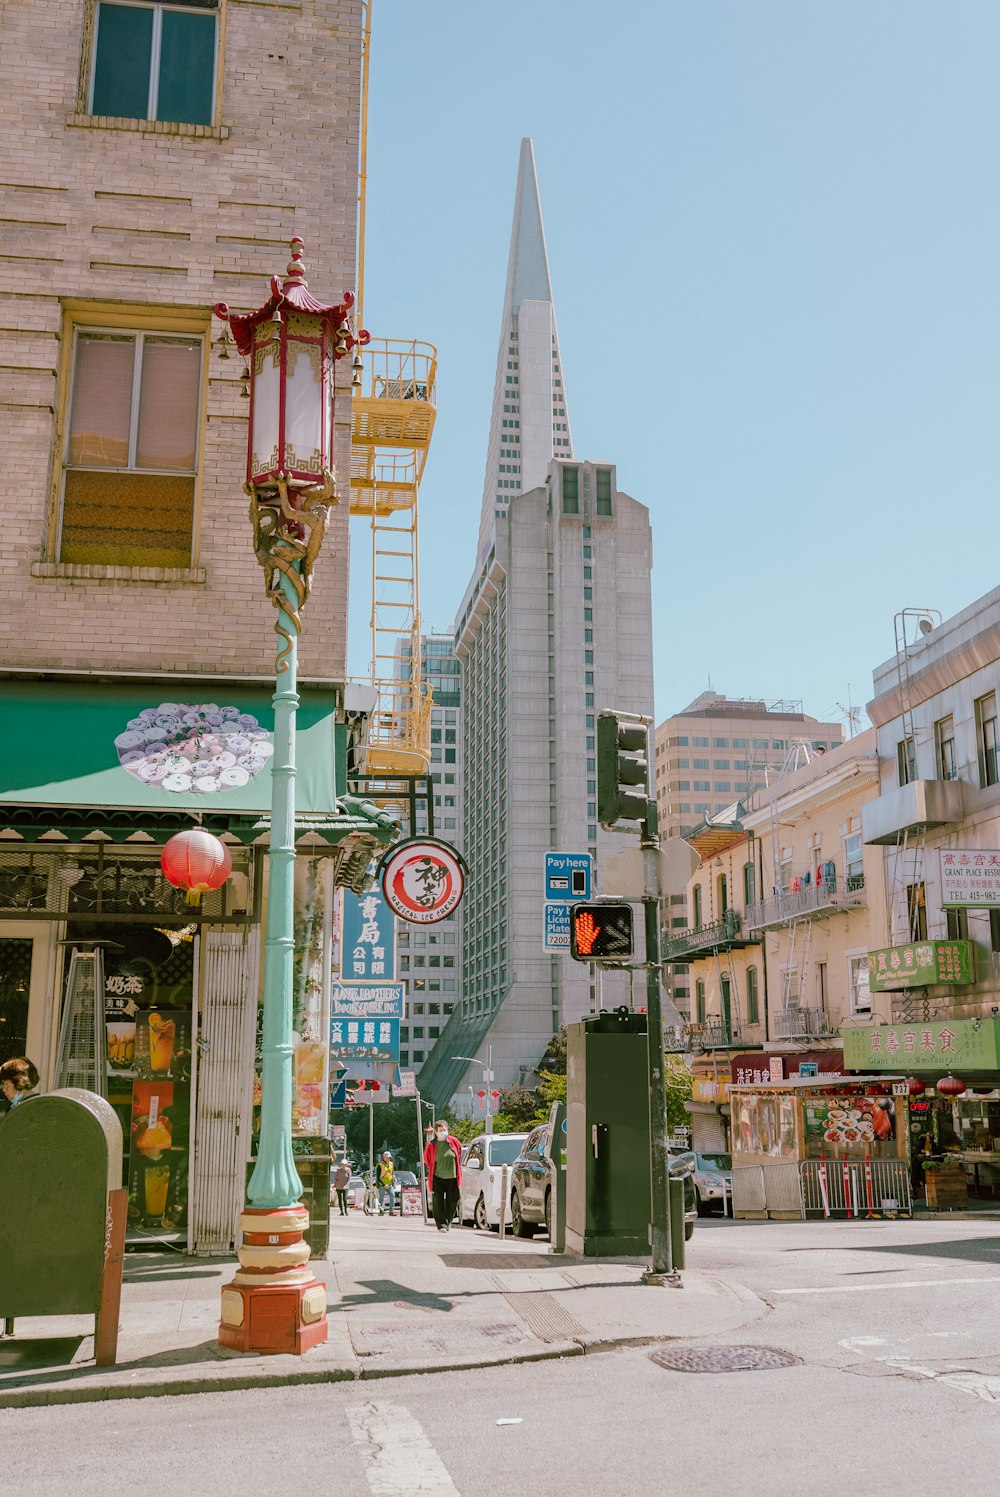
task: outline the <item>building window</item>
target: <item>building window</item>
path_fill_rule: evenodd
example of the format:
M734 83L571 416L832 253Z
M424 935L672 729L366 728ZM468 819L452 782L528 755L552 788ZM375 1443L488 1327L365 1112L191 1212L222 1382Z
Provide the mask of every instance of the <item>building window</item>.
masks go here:
M994 953L1000 952L1000 909L996 908L989 909L990 939L991 948Z
M597 469L595 474L596 514L600 517L611 517L613 513L611 477L611 471L607 469Z
M89 111L94 115L204 125L211 124L214 115L217 33L217 12L215 6L195 2L181 5L98 3Z
M579 470L574 467L563 467L562 472L562 510L564 514L579 515Z
M961 940L965 941L969 940L968 910L963 908L948 908L946 912L947 937L951 940Z
M862 834L859 830L844 837L843 844L846 886L848 890L857 890L864 887L864 872Z
M747 1020L748 1024L755 1025L759 1023L758 975L755 967L748 967L746 974Z
M692 889L692 926L696 929L701 928L703 915L702 904L702 890L700 885L695 885Z
M716 749L725 749L729 747L729 740L725 737L715 737L713 740L713 747Z
M59 560L64 563L186 568L191 565L202 365L202 339L147 332L100 332L80 329L74 343L69 427L64 466L60 527Z
M871 999L869 983L869 959L867 954L849 955L849 986L851 1011L852 1015L871 1014Z
M956 766L954 722L953 716L949 715L937 721L934 726L938 773L939 777L944 780L953 780L957 778Z
M699 1024L704 1024L706 1015L706 1000L705 981L700 979L696 981L696 1022Z
M897 745L897 757L898 781L900 786L913 782L916 778L916 765L915 744L912 736L902 739Z
M921 882L906 886L906 893L910 941L927 940L927 919L925 885Z
M980 780L983 787L995 785L998 781L997 744L997 701L995 691L980 698L975 702L980 775Z
M748 908L755 902L755 874L753 862L748 860L743 867L743 887L744 909Z

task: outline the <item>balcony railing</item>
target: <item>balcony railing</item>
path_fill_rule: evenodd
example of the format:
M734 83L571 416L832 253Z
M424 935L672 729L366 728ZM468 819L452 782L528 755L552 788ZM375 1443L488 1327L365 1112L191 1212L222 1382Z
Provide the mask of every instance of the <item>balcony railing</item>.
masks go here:
M862 907L867 903L866 898L863 873L843 879L837 878L821 879L817 882L795 891L784 890L770 899L760 901L747 908L746 923L748 930L755 931L788 924L791 920L827 915L834 911Z
M731 1048L741 1046L744 1041L737 1026L719 1019L710 1019L702 1023L687 1024L681 1027L669 1026L665 1028L665 1049L674 1052L686 1052L720 1048Z
M661 959L665 961L685 960L698 954L710 954L714 951L747 944L753 939L744 930L742 918L736 910L729 910L722 919L707 925L690 928L673 936L665 936L662 943Z
M780 1009L772 1013L770 1025L772 1039L803 1039L832 1037L833 1032L830 1027L828 1018L824 1010L791 1005L784 1009Z

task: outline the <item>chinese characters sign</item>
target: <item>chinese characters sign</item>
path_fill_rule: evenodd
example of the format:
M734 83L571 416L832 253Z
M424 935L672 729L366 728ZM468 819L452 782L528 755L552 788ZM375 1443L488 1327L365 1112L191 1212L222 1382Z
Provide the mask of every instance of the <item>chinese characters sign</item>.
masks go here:
M831 1050L804 1051L781 1055L764 1052L744 1052L730 1057L730 1084L741 1085L763 1085L800 1075L811 1074L803 1066L817 1066L813 1074L842 1075L845 1065L843 1051Z
M398 1062L400 1047L400 1021L396 1018L355 1019L334 1014L331 1019L331 1058L345 1065L350 1073L352 1061L365 1060L391 1062Z
M971 1069L1000 1070L1000 1021L992 1019L958 1020L846 1029L842 1031L846 1064L852 1069L860 1071L887 1070L901 1072L948 1070L953 1066Z
M342 980L352 982L392 981L395 977L395 922L380 889L374 888L360 897L347 890L343 893Z
M941 902L943 907L988 907L1000 904L1000 851L966 850L942 850L939 855L940 864Z
M952 941L927 941L877 950L869 953L869 983L872 992L888 991L942 984L960 985L975 982L974 952L970 942L956 940Z

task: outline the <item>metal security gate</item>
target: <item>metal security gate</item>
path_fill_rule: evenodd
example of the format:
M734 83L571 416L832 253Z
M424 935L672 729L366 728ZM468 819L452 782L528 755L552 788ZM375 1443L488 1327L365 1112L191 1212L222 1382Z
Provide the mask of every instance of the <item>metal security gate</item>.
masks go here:
M809 1159L799 1164L803 1214L807 1217L850 1219L900 1218L912 1216L910 1173L906 1162L898 1159L827 1160Z
M252 926L239 931L211 929L204 934L201 967L201 1026L193 1189L189 1250L202 1254L228 1251L235 1243L244 1196L245 1167L250 1155L253 1098L252 1094L259 985L260 927Z

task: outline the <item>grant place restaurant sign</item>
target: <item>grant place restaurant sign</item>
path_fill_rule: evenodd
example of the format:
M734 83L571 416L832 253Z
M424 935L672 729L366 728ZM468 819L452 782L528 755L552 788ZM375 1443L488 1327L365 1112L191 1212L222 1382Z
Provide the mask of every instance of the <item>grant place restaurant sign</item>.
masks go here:
M986 908L1000 905L1000 851L969 849L942 849L939 854L941 898L942 908Z
M965 985L975 982L974 950L970 942L959 940L929 940L876 950L869 953L869 985L872 992L892 991L939 985Z
M923 1071L946 1072L953 1070L960 1075L967 1071L995 1071L1000 1069L1000 1020L983 1019L845 1028L841 1031L846 1066L853 1071L866 1072L886 1070L901 1074Z

